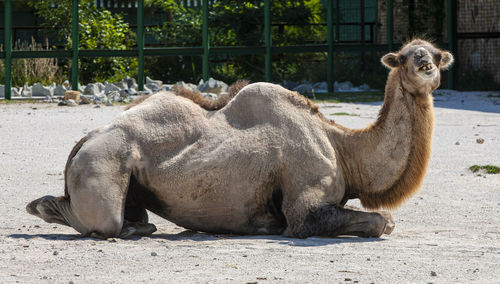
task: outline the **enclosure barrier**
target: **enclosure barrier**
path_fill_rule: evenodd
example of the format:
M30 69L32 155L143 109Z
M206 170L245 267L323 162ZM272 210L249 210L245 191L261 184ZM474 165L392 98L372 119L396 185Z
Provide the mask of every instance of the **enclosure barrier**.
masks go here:
M208 21L209 5L208 0L202 0L202 47L177 47L145 48L144 39L144 0L137 0L137 49L125 50L79 50L79 36L78 23L79 19L78 0L72 0L72 50L12 51L12 0L4 0L4 50L0 52L0 58L5 59L5 98L11 100L12 75L11 70L12 59L23 58L72 58L71 82L73 90L78 90L78 59L88 57L138 57L138 76L137 80L139 91L144 89L144 56L202 56L202 78L207 81L209 77L209 61L210 55L265 55L265 80L269 82L273 80L271 74L272 68L271 55L276 54L318 52L327 52L327 75L328 91L333 93L334 77L334 52L357 51L363 52L374 51L391 51L396 47L393 41L393 17L392 0L385 0L387 5L386 26L387 39L386 44L343 44L339 43L339 0L325 0L327 12L327 38L325 44L318 44L283 46L273 46L271 31L271 0L264 0L264 46L217 46L211 47L209 43ZM448 49L454 54L456 49L456 22L454 10L455 0L446 0L447 10L447 31ZM448 73L448 88L454 88L454 67ZM334 30L333 16L334 6L337 13ZM360 9L363 17L365 9Z

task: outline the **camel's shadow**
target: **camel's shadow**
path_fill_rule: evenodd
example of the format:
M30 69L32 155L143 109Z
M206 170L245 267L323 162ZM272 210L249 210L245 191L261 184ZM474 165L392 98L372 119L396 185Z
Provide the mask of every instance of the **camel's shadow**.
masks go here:
M120 239L120 241L135 241L147 239L175 241L195 241L199 242L233 240L244 240L249 241L253 240L258 241L266 240L266 243L276 243L289 246L310 247L332 245L346 243L355 243L376 242L385 241L381 238L340 237L330 238L316 237L312 237L304 239L292 238L276 235L259 235L245 236L237 235L215 234L211 234L195 231L187 230L179 233L173 234L158 233L145 237L138 236L126 239ZM116 242L118 239L111 238L106 240L102 239L86 237L76 234L12 234L7 237L18 239L22 239L29 240L37 238L53 241L81 241L90 240L99 241Z

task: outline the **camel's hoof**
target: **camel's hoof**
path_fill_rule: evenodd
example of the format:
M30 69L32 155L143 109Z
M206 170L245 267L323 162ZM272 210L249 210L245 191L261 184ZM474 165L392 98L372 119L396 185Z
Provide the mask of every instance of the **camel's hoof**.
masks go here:
M136 232L137 231L134 227L128 226L123 228L119 236L119 238L125 239L128 238L132 237Z
M385 222L385 227L383 231L383 234L391 234L395 226L392 216L389 212L385 211L380 211L382 212L377 212L384 218Z

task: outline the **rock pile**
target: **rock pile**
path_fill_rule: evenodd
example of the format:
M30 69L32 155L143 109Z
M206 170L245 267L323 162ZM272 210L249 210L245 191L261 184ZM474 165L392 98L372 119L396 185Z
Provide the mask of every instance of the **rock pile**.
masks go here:
M202 80L197 85L181 81L174 84L163 84L161 80L156 80L146 77L143 91L138 91L138 85L135 79L128 76L120 81L112 83L106 82L103 83L99 82L79 86L79 91L72 91L70 83L67 81L60 85L53 84L49 86L44 86L40 83L36 83L32 86L26 84L22 87L12 87L12 97L39 97L43 98L47 101L60 100L59 105L94 104L100 104L111 105L116 102L121 103L127 103L131 101L136 97L145 94L152 94L164 90L171 90L174 85L179 85L185 88L200 92L204 96L215 100L219 94L227 91L228 85L224 82L211 78L206 82ZM298 92L305 95L317 93L327 93L328 89L327 82L310 83L286 82L281 83L284 87ZM365 84L355 88L350 82L346 82L335 82L334 88L336 92L349 92L370 91L370 87ZM4 97L5 86L0 85L0 97Z

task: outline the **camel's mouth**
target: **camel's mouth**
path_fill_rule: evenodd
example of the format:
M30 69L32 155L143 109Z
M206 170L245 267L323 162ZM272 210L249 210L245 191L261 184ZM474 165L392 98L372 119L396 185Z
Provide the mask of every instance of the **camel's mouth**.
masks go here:
M432 63L425 63L419 68L417 69L420 71L429 71L433 69L434 67Z
M418 73L421 77L426 79L433 78L435 77L436 73L436 67L431 63L425 63L417 69Z

